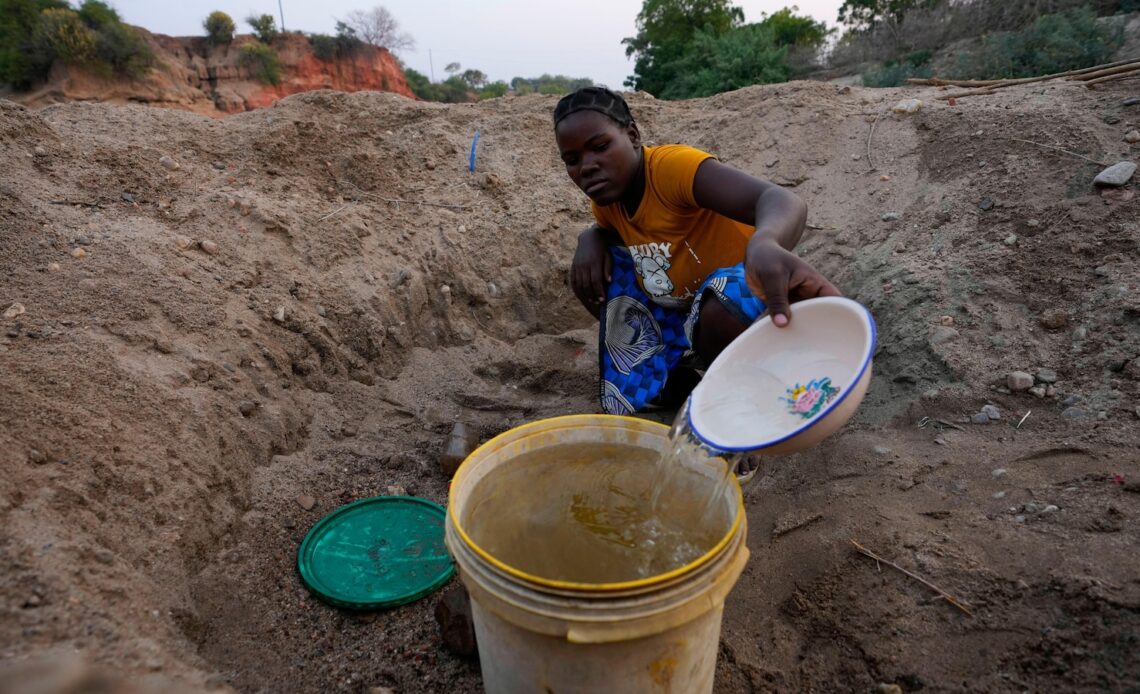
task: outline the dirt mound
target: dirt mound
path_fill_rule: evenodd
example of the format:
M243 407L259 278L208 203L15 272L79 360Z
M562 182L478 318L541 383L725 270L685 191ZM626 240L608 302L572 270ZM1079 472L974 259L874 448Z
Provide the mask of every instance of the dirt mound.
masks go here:
M0 421L1 652L10 664L66 652L143 681L245 690L470 691L479 687L478 668L440 649L429 600L385 614L354 615L327 608L306 594L293 569L295 549L310 525L337 505L399 488L443 503L447 486L435 463L454 420L469 421L484 438L533 418L595 409L596 332L565 281L576 233L590 221L587 203L563 172L550 136L551 97L532 96L445 107L378 93L313 92L222 121L170 110L71 103L34 112L0 101L0 310L19 303L25 312L0 321L0 369L5 375ZM949 106L932 100L912 117L889 113L900 93L796 82L672 104L637 94L631 104L649 141L685 141L800 192L812 209L802 253L874 312L880 328L875 381L855 424L813 451L769 463L748 495L753 561L728 603L717 690L920 688L1006 691L1121 688L1136 684L1140 594L1131 548L1140 540L1136 419L1140 396L1140 308L1137 303L1138 204L1128 187L1100 195L1091 182L1100 167L1056 148L1108 163L1133 156L1121 137L1140 117L1119 87L1098 92L1067 84L1030 86ZM852 551L851 537L971 604L972 618L956 611L923 586ZM1004 392L1007 372L1038 374L1042 396ZM1002 417L985 427L969 421L987 403ZM475 173L466 168L474 132L481 133Z

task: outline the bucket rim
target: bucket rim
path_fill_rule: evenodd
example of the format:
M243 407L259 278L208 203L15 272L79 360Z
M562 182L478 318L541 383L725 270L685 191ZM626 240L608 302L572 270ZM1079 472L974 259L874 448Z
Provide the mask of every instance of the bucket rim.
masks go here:
M515 427L499 434L478 447L461 464L450 482L447 514L455 530L464 544L490 565L514 577L538 586L587 593L600 593L648 588L667 582L698 569L723 552L738 530L745 517L743 493L739 485L733 485L736 499L736 513L729 529L710 550L693 561L667 572L637 580L605 583L589 583L551 579L534 575L511 566L494 557L477 544L467 533L460 522L452 496L457 484L467 472L469 462L474 459L485 449L491 449L499 441L509 436L513 438L528 434L530 429L540 429L546 432L563 428L572 428L587 421L611 423L636 423L637 427L662 430L667 434L669 427L664 424L636 417L602 414L574 414L542 419Z

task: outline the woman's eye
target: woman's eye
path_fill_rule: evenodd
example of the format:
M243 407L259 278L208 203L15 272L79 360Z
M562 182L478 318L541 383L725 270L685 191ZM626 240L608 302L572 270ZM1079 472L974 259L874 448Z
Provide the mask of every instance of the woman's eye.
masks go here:
M601 152L608 148L608 143L600 143L594 146L594 152Z

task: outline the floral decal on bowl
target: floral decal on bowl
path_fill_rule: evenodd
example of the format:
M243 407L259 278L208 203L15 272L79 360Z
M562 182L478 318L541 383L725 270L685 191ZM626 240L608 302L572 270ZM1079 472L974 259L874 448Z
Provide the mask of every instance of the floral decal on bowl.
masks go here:
M805 385L797 383L794 387L786 389L786 396L779 398L787 404L789 413L800 416L805 419L809 419L815 416L825 405L833 400L840 392L840 388L832 385L830 377L823 377L811 381Z

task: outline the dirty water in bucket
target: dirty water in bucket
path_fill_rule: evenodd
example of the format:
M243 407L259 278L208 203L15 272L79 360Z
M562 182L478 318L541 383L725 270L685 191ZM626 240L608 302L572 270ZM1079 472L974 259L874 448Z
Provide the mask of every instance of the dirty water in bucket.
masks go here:
M552 446L520 455L478 483L463 522L477 545L508 566L545 579L586 583L624 582L662 574L688 564L712 549L729 532L737 507L727 496L734 482L723 459L712 459L682 438L673 438L664 454L643 447L606 443L577 443Z

